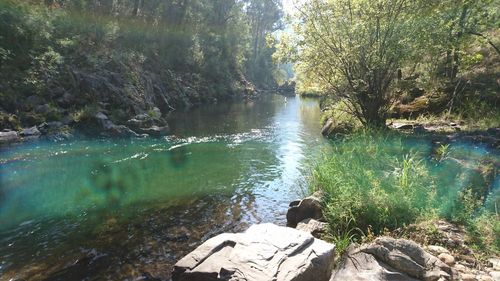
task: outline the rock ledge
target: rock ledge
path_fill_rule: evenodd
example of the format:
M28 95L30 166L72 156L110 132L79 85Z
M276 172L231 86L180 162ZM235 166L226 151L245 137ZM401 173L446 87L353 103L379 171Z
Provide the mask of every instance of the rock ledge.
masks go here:
M315 238L308 233L285 227L278 226L271 224L252 225L246 232L237 234L222 234L210 239L182 259L175 265L172 277L172 281L223 280L246 280L305 281L310 280L325 281L330 279L334 257L334 245Z

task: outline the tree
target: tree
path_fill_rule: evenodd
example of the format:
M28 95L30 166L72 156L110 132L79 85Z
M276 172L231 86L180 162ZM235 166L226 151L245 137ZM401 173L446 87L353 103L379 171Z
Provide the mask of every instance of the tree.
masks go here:
M250 77L254 81L258 81L260 86L267 85L274 83L274 67L272 59L272 56L275 50L267 44L267 36L281 28L281 19L283 15L281 1L275 0L248 0L246 11L250 26L251 48L249 58L246 67Z
M393 90L398 71L405 61L417 53L420 45L415 41L418 23L415 17L424 6L415 1L403 0L343 0L331 1L313 0L306 3L299 9L300 23L296 28L299 38L295 45L299 67L305 69L306 79L312 79L317 81L327 93L346 102L347 110L357 118L365 125L376 126L384 126L388 111L398 93Z

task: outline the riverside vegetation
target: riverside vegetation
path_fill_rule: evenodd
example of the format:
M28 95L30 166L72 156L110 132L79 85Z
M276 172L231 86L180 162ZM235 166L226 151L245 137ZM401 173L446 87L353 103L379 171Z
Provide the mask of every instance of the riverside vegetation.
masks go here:
M273 48L266 43L267 37L281 26L281 2L276 0L158 1L129 0L123 1L101 0L97 1L85 0L24 1L0 0L0 125L2 129L19 130L48 122L50 129L66 126L65 131L81 127L86 133L97 113L103 113L96 118L102 123L124 125L136 116L149 117L149 122L161 126L167 125L164 118L167 113L176 109L238 97L251 98L258 90L274 88L277 69L272 61Z
M333 137L333 153L326 154L318 163L311 176L311 190L325 192L324 207L330 227L329 237L335 241L341 253L351 242L389 233L414 223L444 219L466 227L469 239L465 241L481 253L496 255L500 254L500 219L498 208L500 201L498 175L498 128L500 124L500 82L498 78L500 67L499 35L500 27L500 2L487 0L473 1L340 0L336 1L311 0L300 4L292 22L296 36L282 35L275 58L295 64L298 91L305 94L316 93L322 95L324 133ZM444 124L454 133L465 130L469 134L492 136L492 152L481 146L473 148L468 141L455 140L452 144L439 124ZM398 129L409 123L410 134L388 131L385 126L394 124Z
M293 192L284 189L298 185L284 180L289 176L296 181L305 174L300 163L313 154L305 148L323 144L307 131L320 125L307 118L321 119L308 101L273 97L273 103L254 102L230 106L221 103L205 114L187 113L168 114L177 109L239 98L250 100L256 95L274 91L321 96L322 119L331 141L313 168L307 182L310 191L322 194L323 213L330 228L324 238L335 242L338 253L344 252L352 242L367 242L381 235L405 236L420 243L439 244L439 227L464 229L464 243L473 250L462 253L484 262L487 257L500 255L500 179L500 94L500 0L333 0L296 1L296 13L289 17L294 32L274 32L284 28L282 2L277 0L32 0L28 1L0 0L0 136L55 134L54 140L63 140L78 132L90 136L129 136L176 134L160 140L90 140L72 143L48 144L35 148L21 145L19 149L7 147L1 159L0 211L3 218L14 225L1 235L8 242L1 250L8 263L0 268L10 277L96 276L168 280L173 262L209 237L221 232L242 229L249 223L265 221L280 222L283 203ZM53 237L66 238L64 230L79 238L48 247ZM72 174L63 179L55 176L57 164ZM295 78L285 82L284 76L293 63ZM47 221L47 233L31 230ZM96 219L85 223L87 212ZM181 224L193 226L194 231L181 228ZM69 193L66 188L77 182L77 186ZM31 255L42 244L44 251ZM165 243L174 250L166 254ZM34 175L29 181L23 170ZM95 190L100 203L93 203ZM21 212L16 208L34 208ZM86 245L84 254L78 247Z

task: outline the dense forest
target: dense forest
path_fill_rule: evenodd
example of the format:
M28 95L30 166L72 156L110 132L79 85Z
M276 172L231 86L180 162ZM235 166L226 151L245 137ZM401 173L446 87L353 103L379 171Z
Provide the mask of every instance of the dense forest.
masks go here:
M275 87L275 66L272 61L273 48L268 46L267 39L272 32L280 28L282 15L281 2L276 0L190 0L153 1L129 0L123 1L101 0L22 1L1 0L0 5L0 122L1 128L18 130L23 127L38 126L44 122L82 123L81 127L88 127L96 113L109 124L124 124L134 116L147 114L154 119L151 123L166 125L160 116L174 109L236 97L253 96L256 91ZM129 131L115 126L114 134L122 135Z

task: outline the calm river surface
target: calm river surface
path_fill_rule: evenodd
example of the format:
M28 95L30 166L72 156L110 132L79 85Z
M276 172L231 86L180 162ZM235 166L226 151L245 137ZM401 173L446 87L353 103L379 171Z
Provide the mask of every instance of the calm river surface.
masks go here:
M29 143L0 149L0 280L167 280L173 263L208 238L225 231L241 231L251 223L270 222L284 225L288 203L304 194L306 188L305 181L317 155L330 146L320 135L320 112L317 100L272 96L260 101L212 105L185 112L175 112L169 117L173 135L162 139L128 140L81 140L64 143Z

